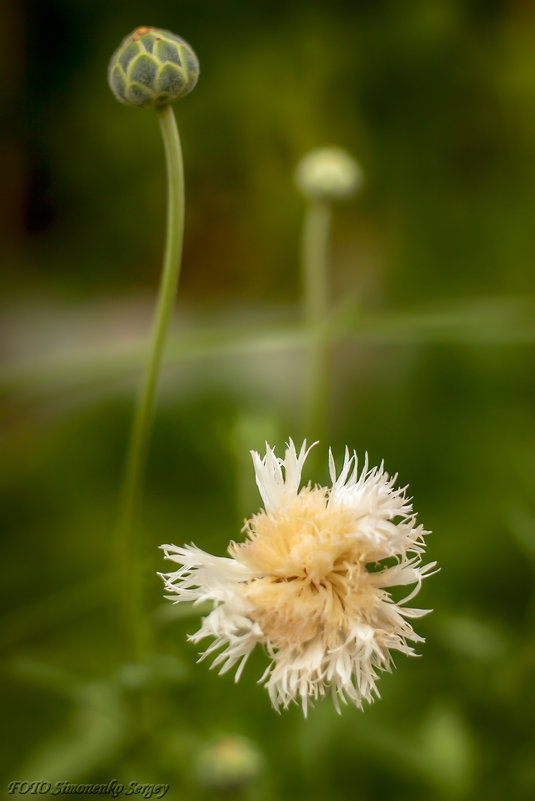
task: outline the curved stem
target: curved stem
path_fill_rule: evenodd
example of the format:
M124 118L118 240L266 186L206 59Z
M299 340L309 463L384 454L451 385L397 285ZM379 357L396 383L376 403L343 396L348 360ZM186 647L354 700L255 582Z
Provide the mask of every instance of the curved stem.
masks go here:
M305 435L309 440L324 440L327 434L329 373L330 352L325 337L324 327L328 306L328 243L331 213L330 203L311 200L308 205L304 221L302 247L302 260L305 319L313 334L313 341L309 348L306 368L304 409Z
M182 154L177 126L171 106L167 105L157 111L165 148L168 182L168 198L165 248L159 294L153 324L149 354L131 428L116 536L117 554L121 579L120 583L121 605L128 639L137 657L143 651L144 639L142 620L139 614L140 594L137 572L138 559L134 531L149 441L157 382L171 314L175 300L181 262L184 222L184 180Z

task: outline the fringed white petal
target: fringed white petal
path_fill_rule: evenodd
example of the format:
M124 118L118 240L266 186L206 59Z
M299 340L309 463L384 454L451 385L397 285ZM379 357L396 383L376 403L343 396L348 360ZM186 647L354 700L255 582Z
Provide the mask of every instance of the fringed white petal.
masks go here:
M305 440L302 445L299 453L297 453L293 440L289 439L284 459L276 457L273 449L266 443L266 454L262 459L257 451L251 451L256 477L256 482L266 510L269 513L285 505L297 496L301 479L302 468L310 450L316 443L312 445L307 449Z
M395 488L396 476L390 477L382 465L368 469L368 455L366 454L363 466L359 473L357 454L350 455L347 447L343 465L338 477L332 451L329 455L329 462L332 487L329 492L329 505L336 506L349 510L353 514L354 524L352 532L348 535L364 541L368 544L369 561L376 561L407 552L420 553L424 550L424 537L427 532L417 524L410 500L406 498L406 488Z

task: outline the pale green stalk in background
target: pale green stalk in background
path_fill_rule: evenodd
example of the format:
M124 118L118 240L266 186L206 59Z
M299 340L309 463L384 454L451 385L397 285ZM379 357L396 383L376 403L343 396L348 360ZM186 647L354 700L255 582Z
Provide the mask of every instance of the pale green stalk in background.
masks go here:
M312 441L319 439L326 442L328 421L328 396L330 349L326 341L324 328L328 309L328 247L331 212L330 202L312 199L308 203L304 219L302 243L302 274L304 301L304 314L306 323L312 332L312 341L308 349L305 378L304 429L306 437Z
M310 441L319 440L324 442L328 441L328 428L330 385L330 350L326 330L329 307L329 268L328 249L332 201L352 196L360 186L362 178L359 166L345 151L331 147L309 152L299 163L296 172L296 184L307 200L302 239L302 274L305 321L312 334L312 340L308 350L304 386L304 435Z

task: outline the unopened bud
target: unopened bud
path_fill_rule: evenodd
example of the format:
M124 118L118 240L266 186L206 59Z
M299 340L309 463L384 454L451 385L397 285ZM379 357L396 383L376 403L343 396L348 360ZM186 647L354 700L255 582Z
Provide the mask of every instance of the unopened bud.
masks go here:
M206 747L199 753L196 763L196 772L198 780L203 786L213 789L228 790L246 786L256 779L262 771L264 764L263 756L255 744L250 740L241 736L226 736Z
M112 57L108 71L108 80L113 93L120 102L139 107L162 107L186 95L195 87L199 73L199 65L196 55L188 43L171 32L151 27L142 26L126 37Z
M309 152L303 157L297 166L295 178L298 189L306 197L310 199L329 201L348 198L354 195L361 187L363 178L361 169L357 162L344 150L334 147L327 147Z

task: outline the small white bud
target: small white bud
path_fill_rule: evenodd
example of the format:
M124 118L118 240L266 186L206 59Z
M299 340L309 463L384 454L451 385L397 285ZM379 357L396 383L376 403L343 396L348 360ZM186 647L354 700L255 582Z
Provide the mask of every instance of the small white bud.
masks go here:
M360 189L363 179L362 171L356 160L345 151L336 147L326 147L309 152L302 158L297 167L295 177L297 187L304 196L310 199L329 201L350 198Z

